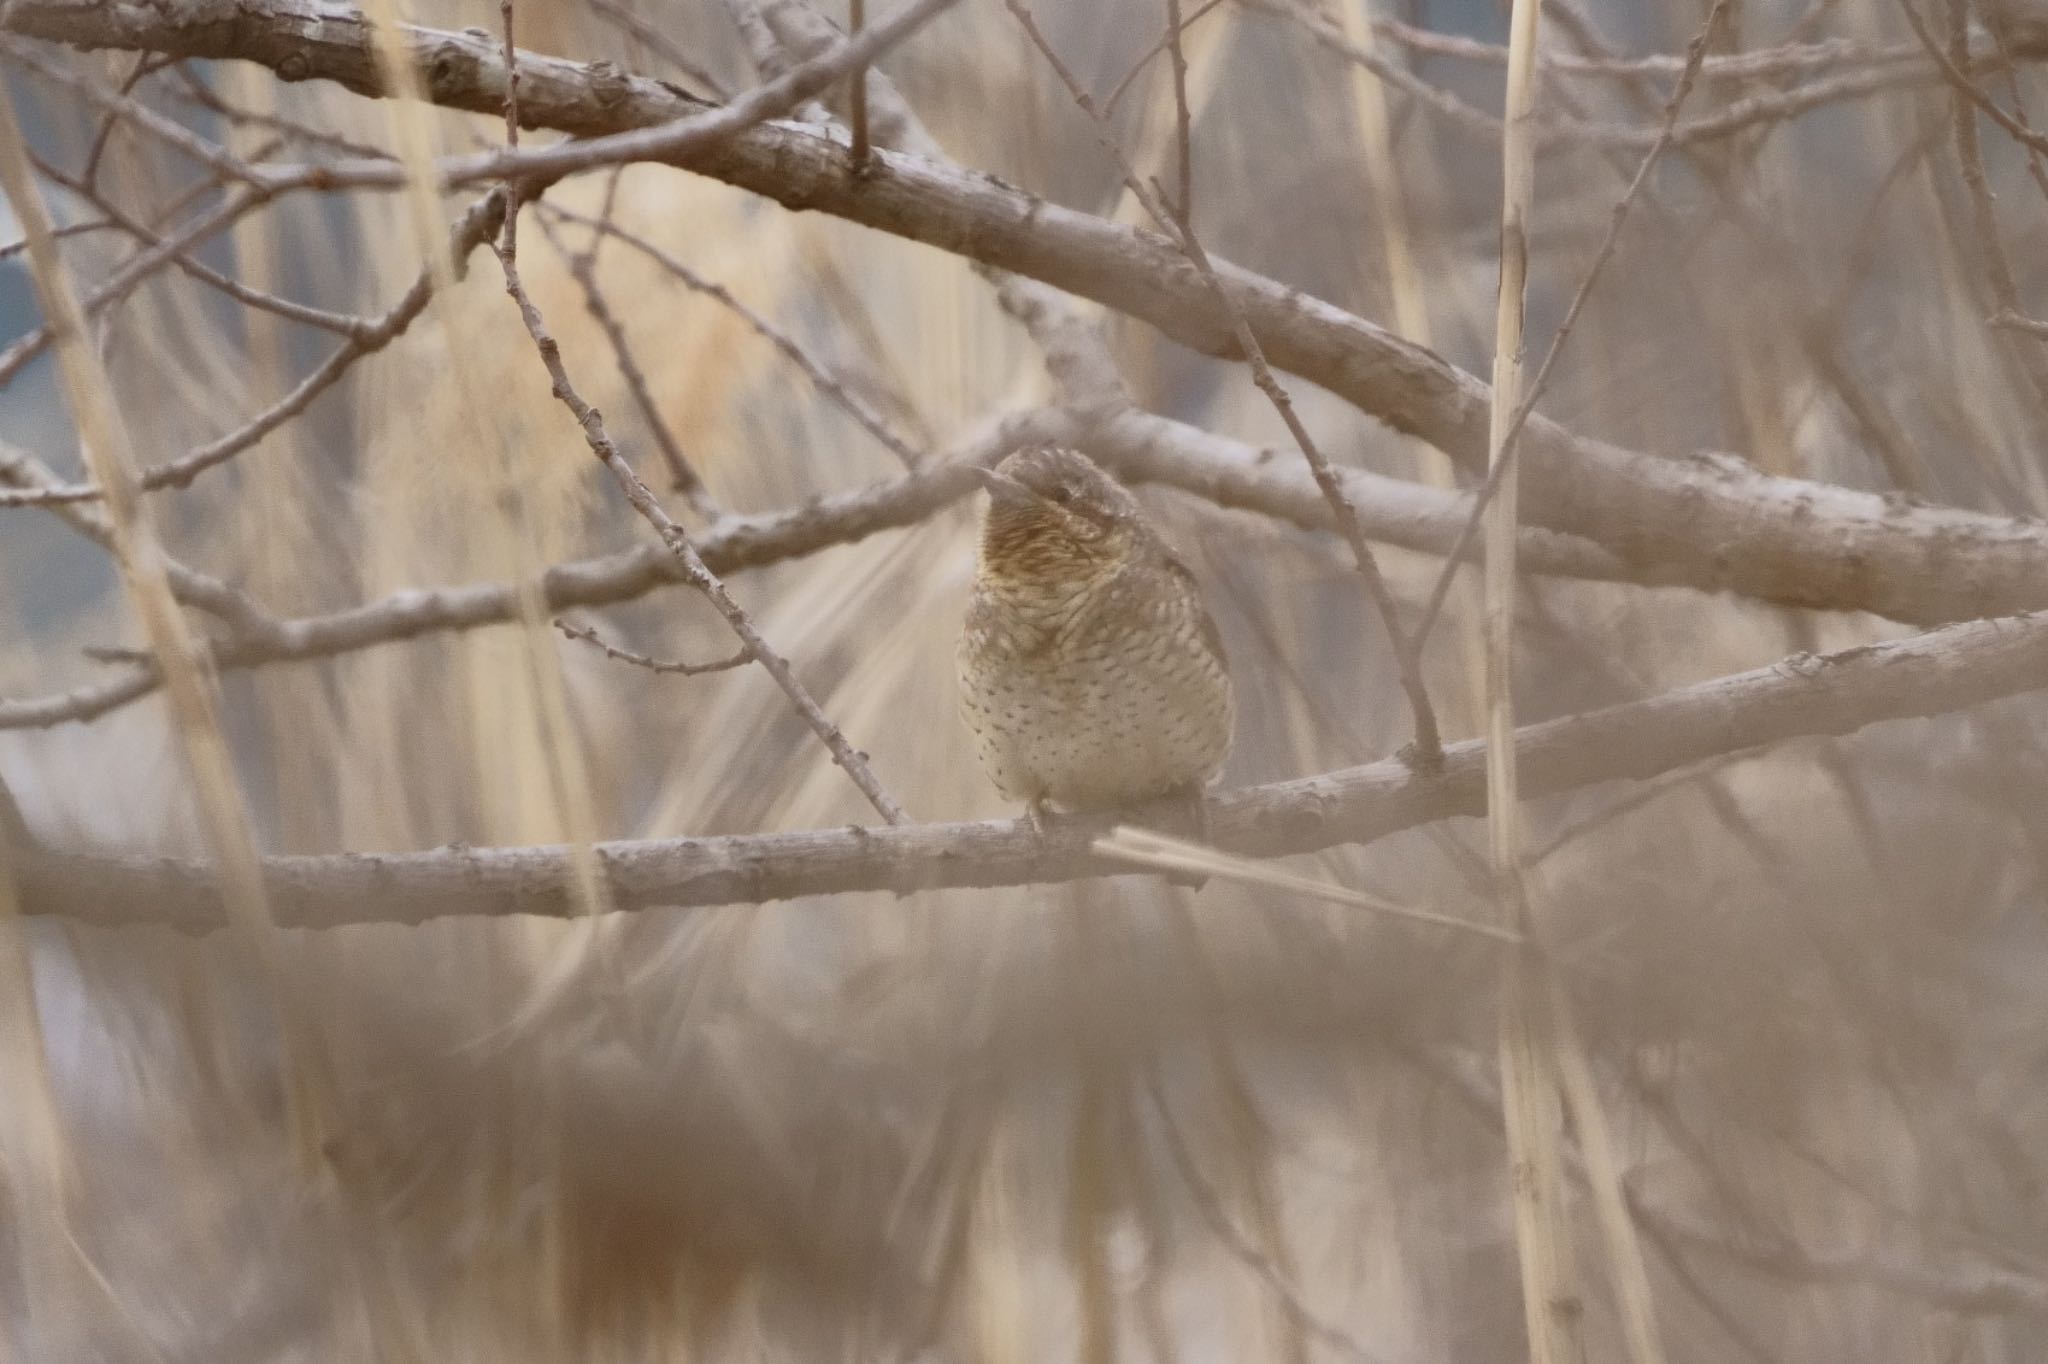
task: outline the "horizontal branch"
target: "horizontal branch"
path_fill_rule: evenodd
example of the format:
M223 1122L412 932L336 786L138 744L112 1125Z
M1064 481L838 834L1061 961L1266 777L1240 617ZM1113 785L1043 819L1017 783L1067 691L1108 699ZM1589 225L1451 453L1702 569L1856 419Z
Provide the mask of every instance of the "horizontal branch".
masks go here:
M1526 727L1516 733L1523 791L1538 796L1616 779L1648 777L1706 759L1800 736L1845 734L1877 721L1935 714L2048 686L2048 613L1952 626L1904 640L1818 656L1799 654L1776 664L1634 702ZM601 844L597 850L613 903L622 908L750 903L836 893L1020 885L1130 873L1127 864L1089 852L1090 842L1119 822L1145 822L1147 811L1058 819L1043 840L1023 819ZM455 914L573 914L570 850L545 846L270 858L264 864L274 914L281 924L323 928L363 922L412 923ZM1213 843L1239 855L1275 856L1376 840L1400 829L1483 810L1485 745L1474 741L1447 746L1441 773L1423 776L1396 760L1213 795L1206 820ZM213 870L190 861L34 850L19 860L17 871L26 910L108 926L154 924L197 933L223 922ZM1171 819L1179 808L1171 802L1154 816Z
M1786 605L1863 610L1922 624L2048 607L2048 527L1761 474L1733 455L1665 459L1582 438L1539 416L1522 435L1525 520L1601 543L1628 563L1704 590L1730 590ZM753 126L683 158L677 163L801 210L819 210L1052 284L1126 313L1203 353L1239 358L1229 320L1197 273L1166 239L1048 203L991 177L879 150L857 175L836 135L782 124ZM1332 391L1394 428L1426 440L1474 471L1485 464L1488 387L1473 375L1363 320L1264 277L1219 263L1218 269L1273 363ZM377 94L375 67L359 15L298 0L240 0L232 6L105 6L81 0L13 0L4 13L13 32L81 44L263 62L285 79L326 79ZM520 59L521 118L585 137L651 127L705 112L701 101L611 66L527 55ZM506 71L489 37L415 28L408 36L431 98L451 108L500 113ZM316 169L332 184L390 178L390 168L376 162Z
M753 516L727 515L700 534L698 548L708 568L721 575L804 556L885 530L911 525L978 487L966 464L992 462L1020 445L1065 429L1062 418L1040 409L990 421L955 450L955 458L897 479L848 494L818 498L786 512ZM367 604L319 616L280 620L257 619L211 648L210 663L222 672L328 658L385 644L509 623L520 619L522 584L502 581L429 589L406 589ZM682 581L681 571L664 548L647 545L551 567L541 575L542 607L550 613L622 602ZM154 672L142 666L57 696L0 703L0 730L91 720L155 690Z
M1127 481L1168 485L1221 506L1259 513L1308 530L1336 532L1335 516L1326 497L1299 459L1134 408L1110 416L1081 438L1090 451ZM1335 470L1365 536L1374 542L1428 554L1448 554L1471 511L1472 496L1353 468ZM1634 567L1593 541L1536 527L1523 527L1519 555L1530 572L1551 576L1652 585L1683 585L1685 578L1660 574L1654 566ZM1476 560L1477 548L1467 545L1466 558Z
M1084 435L1076 422L1054 409L1031 409L993 420L962 440L945 458L904 476L777 513L722 517L701 533L700 549L712 571L722 574L791 560L919 522L979 487L963 465L990 463L1023 444L1046 439L1080 440L1127 480L1173 486L1222 506L1256 512L1309 530L1334 531L1330 506L1298 462L1188 425L1132 409L1118 412ZM510 623L520 618L521 586L510 581L413 589L323 615L278 620L248 612L226 620L232 630L212 643L212 664L223 672L321 660L388 644ZM1469 513L1470 497L1361 471L1340 471L1364 532L1375 541L1425 553L1447 553ZM618 604L681 581L672 560L650 545L550 566L541 577L542 605L551 612ZM0 702L0 730L45 727L94 719L154 693L155 674L141 665L57 695ZM1521 553L1532 573L1599 581L1683 582L1636 570L1593 542L1533 527L1523 529ZM8 473L0 450L0 479Z

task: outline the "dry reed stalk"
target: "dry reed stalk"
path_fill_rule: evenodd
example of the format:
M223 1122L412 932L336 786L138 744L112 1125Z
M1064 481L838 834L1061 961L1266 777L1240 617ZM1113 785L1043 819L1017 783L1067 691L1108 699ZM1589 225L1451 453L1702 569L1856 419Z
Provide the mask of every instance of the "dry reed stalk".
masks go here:
M1563 1171L1559 1063L1545 1004L1544 966L1532 945L1507 966L1498 1029L1503 1101L1528 1341L1533 1364L1580 1364L1584 1360L1583 1295L1574 1261ZM1522 864L1523 840L1514 748L1513 627L1517 590L1517 481L1510 467L1485 513L1483 596L1486 654L1487 780L1489 855L1503 920L1526 937L1533 928ZM1520 393L1528 255L1528 217L1533 200L1537 25L1541 0L1514 0L1510 21L1499 282L1489 430L1490 462L1499 466L1511 458L1510 429Z
M1640 1364L1662 1364L1665 1354L1657 1324L1644 1255L1626 1201L1620 1171L1583 1042L1568 998L1546 964L1532 957L1523 963L1509 997L1522 1016L1507 1026L1537 1036L1536 1010L1544 1012L1544 1033L1572 1126L1577 1133L1630 1356ZM1511 325L1518 353L1521 328L1520 298L1509 319L1508 293L1511 270L1519 274L1517 289L1526 284L1526 211L1514 208L1518 187L1525 201L1533 195L1533 159L1522 169L1523 181L1511 166L1506 178L1509 206L1504 210L1502 287L1491 441L1499 496L1513 497L1515 478L1513 443L1604 265L1612 255L1620 231L1653 166L1672 139L1679 112L1702 65L1707 45L1729 8L1729 0L1716 0L1688 49L1687 60L1664 111L1660 134L1611 212L1609 227L1525 398L1519 394L1519 354L1504 374L1502 359ZM1496 506L1489 509L1487 561L1489 682L1500 678L1492 703L1510 707L1515 528L1513 512L1501 513ZM1504 819L1505 803L1517 801L1512 754L1497 743L1489 755L1489 801L1496 875L1506 877L1513 903L1522 915L1529 913L1518 812ZM1528 1060L1542 1051L1529 1037L1504 1038L1502 1054ZM1494 573L1496 535L1504 536L1506 564L1499 580ZM1511 147L1518 87L1511 67L1509 90ZM1511 1129L1526 1117L1509 1108ZM1527 85L1520 95L1534 101Z
M129 435L104 366L89 340L88 322L68 272L57 253L49 214L33 179L28 152L10 100L0 96L0 181L26 237L32 277L55 343L61 380L87 466L103 490L108 539L125 591L164 684L204 823L222 874L224 900L232 921L248 936L271 992L282 1034L285 1111L294 1146L308 1172L318 1168L328 1123L324 1071L311 1030L288 996L252 825L220 720L202 648L187 626L170 586L165 554L140 496Z
M1627 1199L1620 1162L1599 1098L1584 1040L1569 998L1555 974L1546 969L1551 1029L1556 1048L1565 1107L1577 1137L1631 1361L1637 1364L1662 1364L1666 1357L1647 1274L1647 1263Z
M539 583L547 565L540 553L540 516L526 490L528 482L500 404L488 400L469 347L438 315L429 315L425 336L438 340L449 363L447 391L465 414L461 427L476 434L487 473L510 515L485 521L503 567L517 587L520 658L533 705L513 708L488 727L484 742L513 743L538 760L545 786L544 810L567 842L572 868L572 893L582 915L602 915L612 907L593 849L601 834L585 753L577 740L548 606ZM436 292L445 298L456 283L454 258L443 244L447 231L436 187L434 106L429 102L407 43L400 0L371 0L367 9L380 73L396 96L385 103L388 127L408 174L404 191L423 262ZM518 149L518 79L512 56L512 10L503 9L507 77L504 106L507 148ZM520 195L515 185L508 187L502 234L508 251L516 249ZM478 719L507 699L505 689L483 684L472 690ZM615 980L619 964L600 948L601 968ZM528 1013L537 1015L551 1000L529 1000Z
M69 1283L56 1283L53 1262L60 1246L76 1246L66 1204L78 1177L64 1133L38 1006L34 975L14 873L15 843L27 832L18 826L11 796L0 787L0 1079L8 1099L0 1116L1 1191L12 1211L21 1275L27 1294L26 1322L31 1339L39 1332L38 1316L46 1312L60 1317L72 1309Z
M405 172L404 198L419 253L437 292L444 292L456 283L455 264L441 245L447 231L437 191L435 114L405 38L405 19L398 0L365 0L363 9L379 74L390 96L385 102L386 124ZM517 212L516 199L508 211L508 219Z
M1522 940L1512 931L1432 911L1420 910L1330 882L1302 876L1225 854L1203 844L1187 842L1133 826L1119 826L1091 844L1095 852L1170 871L1195 872L1249 886L1262 887L1428 925L1453 929L1508 943L1518 943Z

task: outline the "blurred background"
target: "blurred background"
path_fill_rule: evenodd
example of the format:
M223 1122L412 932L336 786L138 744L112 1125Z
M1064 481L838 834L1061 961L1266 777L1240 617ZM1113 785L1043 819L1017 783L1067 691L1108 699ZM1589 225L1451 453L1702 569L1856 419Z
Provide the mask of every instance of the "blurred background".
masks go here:
M282 932L274 984L240 938L25 918L10 926L35 1007L6 1014L0 1355L27 1361L855 1359L1501 1361L1526 1357L1495 1039L1498 954L1483 941L1215 880L1198 892L1140 876L1031 888ZM2029 1362L2048 1353L2048 948L2040 696L1530 802L1532 890L1586 1036L1671 1360ZM1541 406L1574 430L1658 454L1736 450L1765 470L2016 516L2048 515L2041 342L1997 327L1999 265L2042 314L2048 179L1985 123L1995 251L1958 155L1953 95L1894 5L1737 0ZM521 268L578 384L676 515L694 528L900 477L896 445L938 458L1002 415L1058 400L1041 352L961 259L644 164L563 181L520 220ZM545 615L221 676L222 712L261 847L311 853L792 830L874 819L764 673L651 674L558 634ZM1496 277L1504 8L1487 3L1223 0L1187 27L1196 217L1207 248L1489 372ZM558 403L487 251L459 285L250 451L149 504L171 553L293 619L447 585L505 582L649 541ZM981 775L954 711L953 646L973 565L975 505L963 499L908 527L729 577L733 591L916 820L1014 816ZM294 162L396 148L418 110L228 62L158 63L7 40L0 63L59 225L130 220L64 238L63 258L86 291L223 190L29 66L24 51L133 98L247 158ZM1410 737L1384 635L1337 539L1154 486L1139 496L1194 563L1232 655L1241 718L1225 784L1271 781L1380 759ZM1548 0L1530 302L1530 357L1540 357L1648 144L1706 3ZM1525 723L1903 630L1887 622L1674 590L1529 577L1520 606ZM180 271L158 271L96 316L94 338L145 464L232 432L327 359L337 338ZM1077 209L1142 223L1086 120L1000 4L969 0L882 63L946 155ZM201 855L204 828L167 709L157 694L83 719L0 730L0 774L35 838L60 846ZM106 683L104 647L140 645L109 555L44 507L0 507L0 697L25 701ZM335 313L382 316L423 268L405 195L290 196L209 236L193 259L251 288ZM666 78L710 98L748 87L800 24L737 0L528 0L516 12L521 46ZM1159 5L1037 0L1038 20L1143 168L1170 176L1174 109ZM1139 407L1297 458L1248 374L1106 316L1110 353ZM1290 862L1290 868L1448 913L1490 917L1483 825L1462 819ZM702 598L668 585L570 618L626 649L701 662L733 648ZM1288 384L1321 445L1340 463L1449 487L1447 463L1304 382ZM50 355L6 368L0 442L85 477ZM2047 108L2028 14L1978 7L1968 38L1999 98ZM1449 738L1478 733L1464 601L1427 660ZM1621 1357L1577 1157L1568 1159L1593 1356ZM308 1178L288 1139L284 1096L315 1080L332 1108L320 1175ZM20 254L0 260L0 323L13 339L41 321ZM502 120L437 113L427 129L443 154L499 144ZM1440 563L1389 547L1382 559L1403 606L1418 611ZM419 0L413 23L498 30L497 4ZM704 494L667 490L679 455ZM591 232L604 217L658 250Z

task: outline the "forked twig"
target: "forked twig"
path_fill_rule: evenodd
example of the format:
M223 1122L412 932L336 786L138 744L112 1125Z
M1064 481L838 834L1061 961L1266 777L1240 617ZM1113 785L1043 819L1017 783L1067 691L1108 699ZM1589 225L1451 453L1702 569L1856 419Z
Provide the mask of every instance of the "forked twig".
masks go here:
M651 524L679 566L686 582L710 600L755 660L769 673L838 764L890 825L906 824L907 814L879 784L862 753L856 752L792 671L787 661L777 654L703 560L688 534L664 509L619 452L605 428L600 413L581 398L567 374L560 349L521 282L515 259L500 251L506 287L552 381L553 392L576 419L591 453L610 472L633 507Z
M754 655L744 646L731 656L706 663L693 663L663 660L615 646L604 640L594 628L577 626L560 617L551 622L564 636L593 646L610 658L657 673L693 676L735 669L751 661Z
M1622 228L1653 167L1671 144L1680 111L1695 82L1712 35L1727 7L1728 0L1717 0L1700 29L1687 46L1686 63L1664 109L1658 139L1646 153L1624 194L1612 207L1607 231L1528 387L1506 427L1500 458L1493 462L1427 600L1415 633L1415 646L1419 652L1439 616L1461 562L1481 526L1488 505L1515 466L1519 437L1547 385L1557 360L1574 327L1597 280L1614 253Z

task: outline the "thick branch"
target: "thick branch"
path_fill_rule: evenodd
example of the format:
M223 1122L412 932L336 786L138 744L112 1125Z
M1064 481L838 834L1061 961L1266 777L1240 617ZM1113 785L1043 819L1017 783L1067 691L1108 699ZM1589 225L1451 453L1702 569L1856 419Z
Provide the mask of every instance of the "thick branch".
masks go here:
M1525 727L1516 734L1522 790L1531 797L1618 779L1647 777L1709 758L1801 736L1845 734L1877 721L1935 714L2048 686L2048 613L1957 625L1899 641L1820 657L1804 655L1646 700ZM1059 820L1043 841L1024 820L610 843L598 847L612 902L621 908L749 903L820 894L1028 884L1128 873L1127 864L1089 853L1089 842L1131 813ZM569 849L553 846L269 858L264 865L277 922L319 928L366 922L412 923L454 914L573 914ZM1420 775L1398 760L1218 794L1211 801L1207 824L1214 844L1239 855L1273 856L1370 841L1415 825L1483 811L1485 747L1477 741L1448 746L1441 775ZM184 861L33 850L17 867L26 909L102 925L157 925L202 932L222 922L213 870Z
M1821 484L1763 476L1732 456L1661 459L1578 437L1540 416L1523 433L1525 520L1599 541L1643 570L1792 605L1869 611L1923 624L2048 606L2048 526L1919 506ZM773 198L791 208L823 211L1051 283L1142 319L1198 351L1236 358L1230 325L1197 273L1167 240L1049 204L986 175L958 172L912 157L877 152L863 175L852 174L845 147L830 136L780 124L754 127L683 160L688 168ZM1396 429L1422 437L1475 470L1485 462L1488 387L1475 377L1357 317L1255 274L1218 264L1273 363L1336 392ZM325 78L371 94L378 88L366 35L355 12L275 0L169 8L98 5L80 0L14 0L5 17L14 32L89 45L263 62L285 79ZM610 67L527 55L520 64L522 120L589 136L660 124L705 110L694 98ZM421 28L410 36L432 98L448 106L495 114L501 111L505 71L490 39ZM391 168L364 162L355 178L371 184Z

